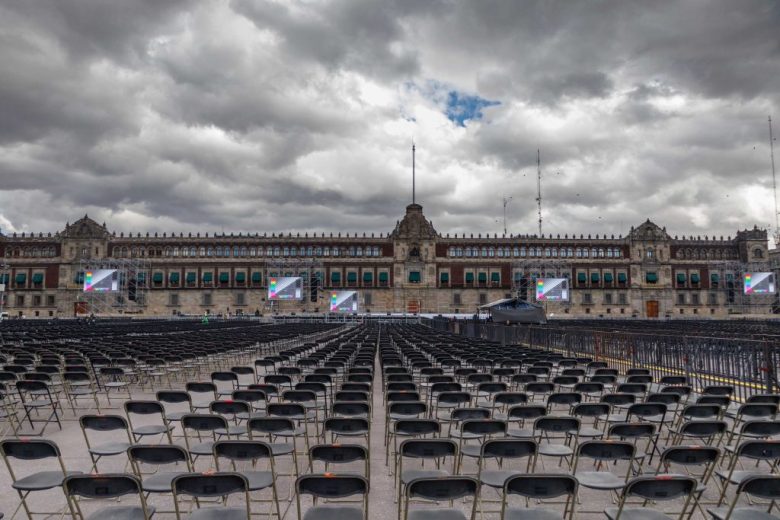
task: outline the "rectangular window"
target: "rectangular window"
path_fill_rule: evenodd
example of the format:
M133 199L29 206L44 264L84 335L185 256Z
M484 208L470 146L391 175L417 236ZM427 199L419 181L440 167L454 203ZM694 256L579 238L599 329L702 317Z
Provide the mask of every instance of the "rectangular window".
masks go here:
M456 305L461 305L462 303L461 298L461 294L459 293L454 293L453 296L453 304Z
M717 293L713 292L709 292L711 293L708 293L708 304L711 305L717 305L718 303L718 297Z
M246 297L245 293L241 292L235 294L235 305L240 306L246 305Z
M15 305L18 307L23 307L25 302L25 299L23 295L17 295L15 299Z
M487 302L487 294L485 293L480 293L479 296L479 304L481 305L485 305Z
M686 304L686 300L685 293L678 293L677 296L677 303L680 305L684 305Z
M176 293L170 293L169 296L169 303L167 303L171 306L178 306L179 304L179 295Z
M626 305L627 303L627 295L624 293L622 292L618 294L618 303L622 305Z
M613 302L613 294L608 292L609 293L604 293L604 303L607 304L612 304Z
M582 296L582 303L588 305L592 304L592 294L590 293L583 293Z
M203 295L202 293L202 305L207 306L213 305L212 304L212 294L208 293L204 293Z
M694 305L699 305L700 303L700 297L699 293L691 293L691 304Z
M47 306L52 307L56 305L56 299L55 295L47 295Z
M364 292L363 295L363 305L367 307L372 305L372 294L369 292Z
M42 297L39 295L33 295L32 300L32 305L35 307L41 306L42 302Z

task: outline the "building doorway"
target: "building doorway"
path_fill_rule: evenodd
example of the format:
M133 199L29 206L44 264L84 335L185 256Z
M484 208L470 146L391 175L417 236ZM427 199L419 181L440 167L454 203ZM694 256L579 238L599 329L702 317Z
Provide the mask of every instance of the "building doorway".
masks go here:
M658 318L659 314L659 305L658 301L654 300L650 300L646 302L646 318Z

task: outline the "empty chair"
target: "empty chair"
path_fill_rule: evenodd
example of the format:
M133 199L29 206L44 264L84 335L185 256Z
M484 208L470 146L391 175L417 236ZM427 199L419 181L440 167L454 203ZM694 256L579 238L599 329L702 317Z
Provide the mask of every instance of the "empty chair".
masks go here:
M175 477L192 471L188 454L185 449L177 445L132 445L127 451L133 472L138 477L142 479L142 490L146 493L170 493L172 482ZM159 467L168 465L174 466L177 471L161 471ZM147 466L154 467L154 471L144 471Z
M399 447L396 473L397 498L400 510L402 509L406 485L416 479L421 478L433 478L449 476L455 472L458 453L458 446L453 440L445 439L406 439ZM404 463L406 459L416 460L419 464L417 468L404 468ZM423 467L424 462L432 463L434 467L430 468ZM446 469L448 458L452 460L450 469Z
M728 467L724 470L716 470L715 473L721 485L721 492L718 504L721 505L724 501L727 490L730 484L738 485L748 477L770 473L774 473L780 460L780 441L760 440L748 440L736 447L730 460ZM740 465L741 459L745 459L751 463L752 469L737 469ZM766 469L762 469L761 463L765 464Z
M599 440L584 442L578 446L574 466L573 473L580 486L594 490L614 492L623 489L629 478L639 470L639 464L635 457L636 446L630 442L622 441L604 441ZM624 464L624 469L609 471L610 466L616 466L619 462ZM589 461L595 466L591 469L587 467ZM593 514L598 511L589 511ZM598 469L604 467L607 469Z
M125 455L126 451L133 442L131 438L128 424L124 417L116 415L84 415L79 417L79 422L92 463L92 471L98 471L97 464L100 459L105 456ZM113 439L111 440L105 439L97 444L90 440L89 431L96 432L111 432L107 435Z
M98 474L96 475L72 475L65 478L62 485L73 518L79 518L91 520L109 520L113 519L132 520L143 520L151 518L155 512L155 507L147 504L141 488L141 482L137 477L126 474ZM135 495L138 500L138 505L108 505L93 512L87 516L82 510L79 498L85 498L91 501L121 498L125 500L128 495Z
M251 514L249 492L249 484L246 478L238 473L193 473L178 475L172 482L172 489L177 520L184 518L192 520L250 520ZM234 506L200 507L204 502L196 499L203 498L223 498L234 494L242 495L244 502L244 506ZM182 496L195 498L194 502L198 507L185 517L180 504Z
M11 482L11 487L16 490L20 498L20 503L10 518L14 517L20 508L24 508L28 518L33 518L33 514L60 514L60 512L44 512L32 511L27 501L28 496L35 491L43 491L59 487L66 476L80 473L66 470L59 448L54 442L42 439L8 439L0 441L0 452L6 465ZM18 465L33 466L33 472L22 476L16 473L10 459L21 461ZM56 459L57 464L51 464L55 469L42 469L41 465L45 459Z
M403 520L471 520L475 518L479 485L477 479L461 476L447 476L431 478L427 477L414 479L406 485L406 499L404 503ZM458 508L453 507L453 501L471 497L472 504L468 514ZM411 500L435 502L434 510L429 506L424 509L410 508ZM451 507L445 508L440 505L439 501L449 501Z
M539 456L547 456L559 459L559 466L565 459L570 467L572 463L572 457L577 446L579 428L581 423L580 419L572 417L556 417L546 416L535 419L534 426L534 431L535 439L539 446Z
M271 499L263 501L271 504L271 511L275 511L277 518L281 518L276 483L276 476L273 455L271 446L264 442L256 440L234 440L222 441L218 440L213 445L213 453L216 471L220 471L220 460L227 459L230 464L230 471L237 472L246 478L248 485L248 493L254 492L271 489ZM268 469L263 470L258 468L258 463L267 462Z
M345 475L324 474L320 475L307 475L299 477L296 482L296 498L297 520L365 520L369 518L368 507L368 498L369 484L366 478L355 475ZM328 500L328 505L318 505L314 504L303 515L302 497L306 495L311 496L313 500L321 499ZM336 500L351 497L357 495L362 495L362 501L360 506L356 506L352 503L336 504Z
M557 519L572 520L578 489L578 483L575 477L567 475L534 473L536 474L519 475L509 478L504 484L504 496L501 508L501 520L552 520ZM563 511L560 513L549 508L528 508L528 500L550 500L565 497L563 504ZM511 505L511 499L513 495L518 495L524 498L524 503L521 507Z
M358 462L362 462L361 473L368 479L370 469L369 466L369 456L367 447L355 444L319 444L311 447L309 452L310 466L314 471L315 464L319 462L324 465L324 472L328 472L332 471L332 465L338 465L340 470L345 465ZM347 473L346 469L345 471L337 471L337 473ZM348 471L350 474L355 471Z
M780 498L780 475L760 475L746 478L738 485L734 498L729 506L709 509L708 512L714 520L768 520L778 518L771 515L772 509ZM744 495L769 501L769 508L765 505L757 507L736 507L740 499Z
M194 464L199 456L211 456L214 442L219 438L227 434L229 426L227 420L222 416L215 414L187 414L182 417L181 422L186 448L189 453Z
M683 498L684 502L681 511L674 514L681 520L688 512L691 500L695 495L697 483L693 477L670 475L658 475L656 476L642 476L634 478L623 488L618 506L605 509L604 512L609 520L630 520L634 519L649 520L670 520L672 517L656 509L661 507L656 506L651 509L646 507L627 507L626 502L631 498L639 498L643 500L660 501L672 500Z
M533 473L535 466L538 449L537 443L533 440L515 439L503 439L488 439L481 445L481 456L478 463L477 478L481 485L502 491L507 479L516 475ZM480 496L480 501L484 501L483 492ZM524 465L521 459L526 459Z
M165 411L163 405L157 401L142 401L125 401L124 407L134 442L139 442L144 438L150 436L165 436L170 444L172 443L171 432L173 428L165 419ZM133 424L133 416L138 415L149 417L154 416L159 417L159 422L156 424L151 424L137 425Z

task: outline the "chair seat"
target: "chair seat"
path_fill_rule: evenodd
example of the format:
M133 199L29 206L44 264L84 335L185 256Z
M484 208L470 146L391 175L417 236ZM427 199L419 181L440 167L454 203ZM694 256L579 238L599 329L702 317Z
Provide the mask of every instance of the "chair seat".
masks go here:
M481 457L481 445L468 444L470 445L465 445L461 448L460 452L463 456L474 457Z
M124 442L111 442L95 446L90 449L89 452L94 455L104 456L115 455L122 453L125 453L130 446L130 443Z
M157 425L148 425L144 426L140 426L133 429L132 432L135 435L153 435L162 434L173 430L173 426Z
M246 508L238 507L208 507L210 508L195 509L188 517L189 520L249 520Z
M142 489L147 492L170 493L173 479L180 475L187 474L184 472L160 472L162 473L157 473L143 480L142 485Z
M418 418L421 414L406 414L394 413L390 413L388 416L389 419L394 420L399 420L414 419Z
M742 507L743 508L735 508L729 518L735 520L777 520L778 516L766 513L766 507L762 508L763 509ZM724 520L727 516L729 509L727 506L714 509L708 509L708 512L714 520Z
M418 478L435 478L449 475L449 472L442 470L404 470L401 475L400 479L402 483L406 483Z
M649 508L624 508L620 517L623 520L671 520L671 517L661 512L653 510ZM603 511L609 520L615 520L618 512L618 508L608 508Z
M240 473L245 477L246 477L249 483L249 490L254 491L261 490L270 487L273 483L273 475L268 471L245 471Z
M506 510L504 518L506 520L563 520L562 514L555 511L541 509L511 508Z
M97 391L89 388L77 388L69 390L67 393L69 396L74 397L82 396L93 395L97 393Z
M517 475L523 474L525 472L508 470L487 470L480 473L480 482L485 485L496 488L503 488L504 485L507 479Z
M526 429L509 429L506 434L510 437L521 438L534 438L534 433L532 429Z
M289 443L270 443L271 451L273 456L280 456L292 454L294 452L294 448L293 444Z
M179 421L181 421L182 417L191 413L190 411L183 411L179 412L171 412L165 415L166 420L174 422Z
M190 447L189 452L194 455L212 455L214 442L212 440L207 442L201 443L194 445Z
M226 431L224 428L215 429L215 433L218 435L239 436L248 434L246 425L230 425Z
M762 473L753 471L739 470L732 473L729 482L736 484L740 483L749 477L756 475L762 475ZM729 476L728 471L717 470L715 473L717 476L724 480Z
M109 382L104 384L104 387L109 388L122 388L127 386L131 383L127 382Z
M563 457L564 456L569 456L573 454L573 449L565 445L559 444L540 444L539 447L538 452L540 455L553 456Z
M579 472L575 475L581 486L593 489L604 490L614 490L621 489L625 486L626 482L624 478L621 478L611 472L591 471L584 472Z
M483 435L467 432L463 432L459 430L454 430L450 432L450 437L456 439L458 438L466 440L469 439L475 439L483 437Z
M590 438L595 437L603 437L605 432L601 429L590 427L582 427L579 432L579 437L586 437Z
M304 515L302 520L363 520L364 517L362 509L358 507L344 506L316 506L309 509Z
M109 507L98 510L86 517L86 520L144 520L147 518L144 514L143 509L139 506L118 506L114 507ZM154 506L147 506L147 512L150 518L154 514L156 510Z
M36 491L49 489L60 486L65 476L62 471L42 471L30 475L13 482L12 488L23 491ZM80 474L83 472L77 471L69 471L66 475L73 475Z
M419 509L415 510L410 510L407 519L410 520L468 520L468 518L462 511L455 509Z

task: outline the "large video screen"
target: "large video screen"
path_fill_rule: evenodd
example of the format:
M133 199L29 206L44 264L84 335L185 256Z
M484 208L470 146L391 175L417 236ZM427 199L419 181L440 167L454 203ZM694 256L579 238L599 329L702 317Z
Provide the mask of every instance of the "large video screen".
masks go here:
M358 293L355 291L335 291L331 293L330 312L354 313L358 312Z
M770 272L758 272L754 273L744 273L744 294L775 294L775 281L774 274Z
M85 272L83 291L86 292L104 292L119 291L119 274L117 270L109 269L99 269L97 270L89 270Z
M569 281L565 278L540 278L536 280L536 301L569 301Z
M272 277L269 279L268 296L269 300L299 300L303 299L303 281L301 277Z

